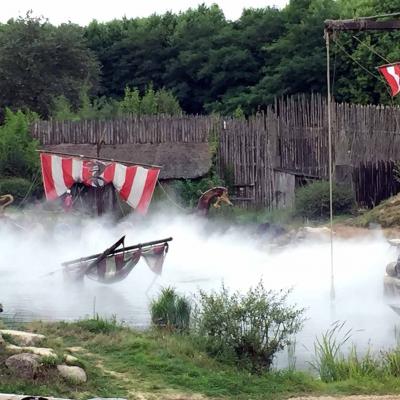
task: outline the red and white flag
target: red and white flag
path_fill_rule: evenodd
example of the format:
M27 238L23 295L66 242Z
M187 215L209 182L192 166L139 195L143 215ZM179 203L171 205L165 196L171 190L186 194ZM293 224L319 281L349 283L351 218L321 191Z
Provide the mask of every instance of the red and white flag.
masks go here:
M141 166L127 166L114 162L107 163L96 160L87 160L71 157L61 157L53 154L45 153L41 153L41 166L45 193L48 200L53 200L61 196L76 183L82 183L88 186L100 187L110 183L112 183L119 194L128 204L141 214L145 214L151 201L160 170L156 168L145 168Z
M385 65L378 67L379 72L384 76L391 89L392 93L392 98L400 92L400 63L394 63L396 64Z

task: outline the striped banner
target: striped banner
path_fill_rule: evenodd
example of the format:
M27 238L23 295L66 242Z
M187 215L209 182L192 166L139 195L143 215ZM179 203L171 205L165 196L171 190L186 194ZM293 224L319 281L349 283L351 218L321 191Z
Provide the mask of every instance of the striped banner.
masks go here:
M110 183L114 185L115 189L126 202L139 213L145 214L151 201L160 170L156 168L145 168L141 166L126 166L119 163L112 162L108 163L95 160L83 160L78 158L68 157L61 157L57 155L45 153L41 153L41 167L45 193L48 200L53 200L61 196L76 183L82 183L88 186L100 187Z

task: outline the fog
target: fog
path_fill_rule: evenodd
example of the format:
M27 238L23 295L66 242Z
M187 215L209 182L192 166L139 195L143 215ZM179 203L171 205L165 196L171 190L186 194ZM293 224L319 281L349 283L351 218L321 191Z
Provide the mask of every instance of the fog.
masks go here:
M288 302L305 308L306 323L296 338L297 363L303 364L312 358L315 337L328 329L335 320L346 321L346 327L352 330L352 341L361 349L371 346L377 350L392 346L395 342L394 328L400 320L383 299L383 280L386 264L396 259L396 252L379 231L350 240L334 239L334 279L336 298L333 304L330 299L330 240L310 240L277 249L270 247L267 239L238 227L223 227L209 221L192 216L175 214L169 208L158 214L141 220L131 216L116 224L109 219L71 218L53 216L46 219L37 214L30 215L36 222L23 232L4 226L0 227L0 299L5 311L2 316L10 321L38 319L47 320L74 320L98 313L104 317L116 316L118 320L141 329L149 325L148 303L158 294L161 287L173 286L181 293L191 296L200 289L209 290L219 288L223 282L227 288L244 292L262 279L265 287L273 289L293 289ZM87 280L83 286L71 286L64 283L61 262L103 251L122 235L126 235L126 245L172 237L162 276L154 281L154 275L142 260L124 281L111 285L104 285ZM282 354L276 365L284 365L286 359Z

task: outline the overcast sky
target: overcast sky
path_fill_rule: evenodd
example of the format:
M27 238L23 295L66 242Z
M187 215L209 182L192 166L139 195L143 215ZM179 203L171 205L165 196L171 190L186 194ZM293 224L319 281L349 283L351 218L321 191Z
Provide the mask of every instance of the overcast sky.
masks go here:
M184 11L189 8L193 8L202 3L209 5L216 3L223 9L225 16L229 19L234 20L239 18L243 8L262 8L268 6L275 6L280 8L287 4L289 0L219 0L215 1L181 0L142 0L138 1L132 0L97 0L2 0L0 8L0 21L5 22L9 19L24 15L29 10L33 10L34 16L43 16L49 19L52 23L57 24L70 21L83 25L87 25L91 20L96 19L99 21L107 21L125 16L129 18L150 16L152 13L162 14L170 10L174 12Z

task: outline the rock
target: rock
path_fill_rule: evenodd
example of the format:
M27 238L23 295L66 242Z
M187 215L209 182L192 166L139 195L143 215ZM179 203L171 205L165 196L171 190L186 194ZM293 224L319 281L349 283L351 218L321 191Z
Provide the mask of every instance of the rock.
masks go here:
M66 348L66 350L72 353L81 352L86 352L86 351L83 347L75 346L76 347L72 347Z
M5 342L0 332L0 347L4 347L5 346Z
M25 332L21 331L11 330L0 330L0 333L4 336L6 335L12 338L13 342L20 346L36 346L40 344L45 338L45 336L44 335Z
M31 379L35 378L37 371L39 367L39 356L33 354L27 353L23 353L21 354L13 355L7 359L5 363L8 368L13 372L15 377L26 379Z
M126 400L128 399L120 398L104 398L94 397L96 398L87 399L90 400Z
M87 381L87 376L85 371L82 368L75 366L59 365L58 364L57 369L59 373L64 379L78 383L83 383Z
M66 355L64 355L65 363L69 365L75 365L79 362L78 358L68 354Z
M6 350L10 352L15 354L24 353L31 353L37 355L41 357L47 357L52 358L50 357L57 359L57 355L52 348L42 348L30 346L26 346L22 347L13 345L11 344L7 344L6 346Z

